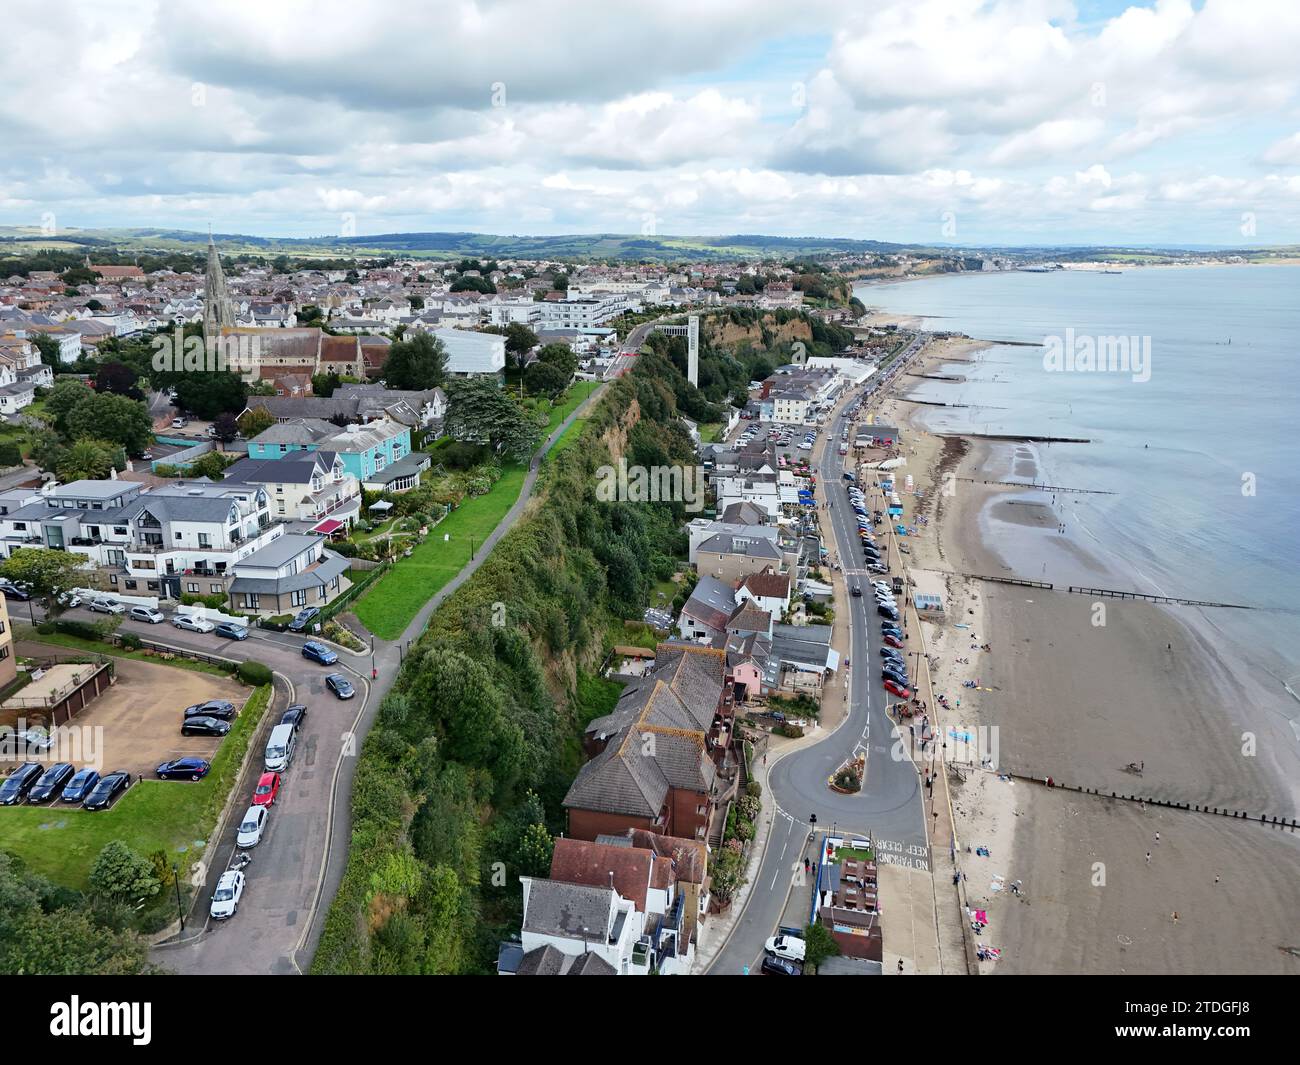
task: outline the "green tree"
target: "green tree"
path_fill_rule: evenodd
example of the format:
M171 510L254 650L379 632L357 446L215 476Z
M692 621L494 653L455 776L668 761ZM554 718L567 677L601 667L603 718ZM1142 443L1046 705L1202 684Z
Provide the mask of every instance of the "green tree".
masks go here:
M384 366L384 378L389 388L403 390L429 390L444 383L447 355L444 344L428 332L415 332L409 339L403 339L391 344Z
M61 481L68 482L85 479L105 479L117 465L117 460L121 450L120 446L106 441L89 438L75 440L67 449L61 450L57 458L54 471Z
M157 894L161 886L151 861L135 852L125 843L120 840L110 840L102 849L92 865L88 875L88 883L93 893L106 898L124 901L134 901Z
M224 444L233 441L239 433L239 428L236 416L230 412L226 411L217 416L212 423L217 440Z
M106 440L120 445L133 455L140 455L148 446L152 439L152 422L147 407L141 402L123 396L110 394L96 394L81 400L67 416L68 435L75 440L87 437Z
M60 367L60 347L58 342L52 337L47 334L38 332L30 335L30 340L40 353L42 364L56 368Z
M540 442L543 423L537 416L523 408L492 381L480 378L453 381L448 385L448 409L445 430L453 439L488 445L494 454L526 462Z
M513 322L506 326L504 334L506 338L506 348L507 354L513 357L516 366L522 366L523 360L527 353L538 345L538 337L534 331L521 323Z
M829 931L822 923L818 922L807 926L805 933L805 963L818 968L827 957L837 956L841 954L841 949Z
M0 564L0 577L24 587L34 596L52 601L62 592L83 583L86 576L86 558L82 555L62 550L34 547L23 547L17 549Z
M199 371L180 375L170 386L176 389L175 404L183 410L191 411L201 418L210 420L225 412L237 415L245 408L249 388L240 376L230 371L211 372Z
M542 362L534 362L524 373L524 383L529 391L546 395L553 399L563 393L570 383L571 376L554 364Z
M55 430L62 435L68 435L68 417L74 408L87 399L95 397L94 391L81 381L73 378L56 381L44 403L44 410L50 417Z
M246 439L252 439L276 423L276 417L263 407L255 406L238 416L237 423L240 431Z
M538 361L556 366L566 373L570 378L578 369L578 358L571 348L566 344L557 342L545 345L538 354Z
M544 877L548 875L554 851L554 839L544 824L534 822L526 827L520 840L516 861L521 875Z

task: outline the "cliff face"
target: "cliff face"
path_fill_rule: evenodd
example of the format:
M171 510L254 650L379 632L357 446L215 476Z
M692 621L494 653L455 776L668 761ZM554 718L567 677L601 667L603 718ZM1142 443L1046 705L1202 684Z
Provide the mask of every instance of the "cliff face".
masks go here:
M768 313L752 324L738 324L723 316L707 317L702 325L709 342L715 347L731 347L747 342L757 350L766 350L779 344L797 341L810 341L812 337L811 326L805 321L796 319L780 324L772 313Z

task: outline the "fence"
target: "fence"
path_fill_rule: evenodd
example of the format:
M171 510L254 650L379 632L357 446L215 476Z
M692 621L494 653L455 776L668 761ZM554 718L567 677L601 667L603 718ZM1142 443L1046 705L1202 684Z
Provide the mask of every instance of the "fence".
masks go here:
M323 608L319 619L322 623L334 617L365 591L370 585L381 577L391 566L392 562L373 562L360 567L357 563L367 561L354 559L348 572L367 571L364 576L354 581L352 585L332 602Z

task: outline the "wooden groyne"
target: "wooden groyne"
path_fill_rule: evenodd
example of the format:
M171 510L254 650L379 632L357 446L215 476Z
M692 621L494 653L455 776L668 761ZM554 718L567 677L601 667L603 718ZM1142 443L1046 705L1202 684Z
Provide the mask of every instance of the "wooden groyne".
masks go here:
M1225 817L1293 832L1300 828L1300 820L1267 814L1257 814L1202 804L1163 799L1146 795L1125 793L1064 783L1046 775L1033 775L1022 772L1010 771L1004 774L1011 778L1078 793L1127 802Z
M949 408L968 408L969 404L963 404L949 403L919 399L908 396L898 396L899 400L921 405ZM949 435L958 435L956 434L946 434Z
M995 480L984 480L966 477L960 477L956 480L986 485L1003 486L1027 489L1033 489L1055 493L1094 494L1104 494L1111 495L1117 493L1105 490L1084 489L1036 483L1014 482Z
M962 572L955 575L977 580L1047 590L1053 590L1054 586L1052 583L1018 578L999 576L993 576Z
M1090 438L1075 438L1032 435L1004 434L972 433L938 433L937 436L946 437L959 437L1018 443L1091 443ZM943 406L950 406L950 404L932 404Z
M1209 601L1201 601L1185 598L1154 595L1146 593L1074 586L1068 586L1068 592L1098 598L1114 598L1123 600L1140 601L1159 604L1238 609L1256 609L1248 605Z
M963 375L950 375L908 372L906 376L940 381L953 382L963 382L967 380Z

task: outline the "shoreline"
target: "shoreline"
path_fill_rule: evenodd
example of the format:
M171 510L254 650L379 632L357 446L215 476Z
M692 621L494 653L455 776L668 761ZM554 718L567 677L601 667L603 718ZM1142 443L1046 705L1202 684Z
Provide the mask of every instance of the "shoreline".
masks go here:
M980 963L981 972L1260 971L1300 973L1300 960L1284 952L1300 874L1300 839L1291 834L1203 814L1163 810L1007 781L988 771L949 767L953 798L970 903L990 914L981 942L1003 949L1001 961ZM1105 625L1093 625L1093 604L1084 596L994 584L948 575L948 622L925 625L936 666L933 685L960 706L943 724L998 728L1000 766L1103 789L1289 816L1272 767L1241 758L1238 750L1247 715L1224 710L1247 701L1212 642L1170 608L1138 603L1106 603ZM1036 577L1017 556L1037 539L1045 571L1054 557L1106 571L1105 563L1066 534L1054 535L1062 519L1050 496L959 481L951 496L935 491L945 472L1009 480L1035 476L1039 459L1033 446L934 434L925 428L924 407L892 396L881 404L881 418L909 429L904 449L920 497L908 518L927 517L910 540L914 568L1006 575ZM992 342L942 340L930 345L915 370L971 359ZM1144 861L1158 831L1164 841L1157 872ZM1095 865L1112 870L1108 891L1091 883ZM1123 770L1130 760L1149 763L1141 779ZM1258 897L1250 906L1224 907L1222 899L1242 903L1246 890ZM1007 890L1014 879L1025 884L1020 898ZM1066 928L1074 941L1068 951L1059 940ZM1107 922L1125 930L1097 935Z

